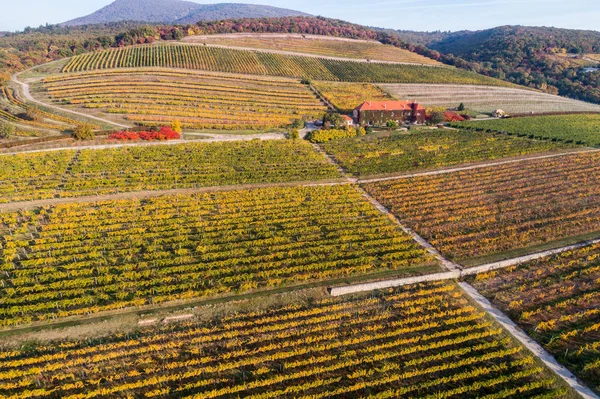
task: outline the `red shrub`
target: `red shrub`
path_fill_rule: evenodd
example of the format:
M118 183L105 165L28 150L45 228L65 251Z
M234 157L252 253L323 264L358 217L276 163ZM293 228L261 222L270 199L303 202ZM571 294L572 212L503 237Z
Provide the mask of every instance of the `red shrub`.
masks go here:
M144 140L148 141L155 140L169 140L180 139L180 134L174 131L169 127L162 127L158 132L152 131L143 131L139 132L123 131L112 134L109 137L110 140Z
M448 111L444 112L444 113L446 120L446 122L461 122L465 120L466 119L456 113Z

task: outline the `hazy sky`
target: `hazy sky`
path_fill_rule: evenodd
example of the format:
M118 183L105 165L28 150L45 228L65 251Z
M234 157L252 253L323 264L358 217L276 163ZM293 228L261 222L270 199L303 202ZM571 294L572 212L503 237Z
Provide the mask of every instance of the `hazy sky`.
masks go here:
M443 30L482 29L501 25L514 24L600 30L600 0L366 0L248 0L219 0L201 1L197 3L235 2L264 4L295 9L317 15L337 18L366 25L399 29L420 30ZM112 0L0 0L4 3L0 15L0 31L8 31L20 30L27 26L36 26L47 23L57 23L88 14L112 2Z

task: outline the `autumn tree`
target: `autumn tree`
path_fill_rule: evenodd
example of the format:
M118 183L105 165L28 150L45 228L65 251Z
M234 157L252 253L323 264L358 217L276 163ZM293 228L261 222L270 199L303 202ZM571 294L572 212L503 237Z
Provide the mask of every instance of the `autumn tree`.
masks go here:
M175 132L179 133L180 135L182 132L182 128L181 121L179 120L174 120L171 126L171 129Z
M93 130L93 126L88 124L82 124L78 126L77 126L75 130L74 129L73 137L77 140L92 140L95 138L95 134Z

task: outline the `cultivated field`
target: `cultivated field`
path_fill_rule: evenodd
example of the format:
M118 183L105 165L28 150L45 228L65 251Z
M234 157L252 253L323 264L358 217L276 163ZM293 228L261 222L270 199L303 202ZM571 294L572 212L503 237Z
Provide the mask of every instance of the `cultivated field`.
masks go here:
M560 247L562 240L572 237L593 234L600 236L600 174L600 152L593 152L500 165L444 174L372 183L365 186L370 193L395 213L403 221L427 239L444 254L456 260L476 259L489 255L496 255L500 257L514 257L516 250L530 248L537 245L557 243Z
M513 86L512 84L464 70L453 68L441 68L428 66L393 64L358 62L301 56L286 55L256 51L250 51L182 44L128 47L84 54L75 57L63 68L63 72L75 72L93 70L120 68L156 67L177 68L244 74L278 76L328 81L374 82L400 83L404 82L423 83L447 83L501 86Z
M591 53L589 54L585 54L585 57L590 60L600 62L600 54L595 54Z
M529 117L497 120L483 121L456 124L459 126L474 129L484 129L490 131L504 131L518 135L535 137L567 142L571 142L593 146L600 146L600 115L596 114L590 114L586 115L571 115L551 116Z
M251 35L247 34L230 34L226 35L188 36L182 40L191 43L262 49L281 51L313 54L332 57L364 59L404 63L409 63L431 65L444 65L436 61L418 54L389 45L384 45L376 41L342 39L326 36L307 35L255 34Z
M598 392L600 392L600 245L594 245L503 271L479 275L474 279L473 284L479 291L505 312L558 359Z
M37 109L35 110L35 114L31 113L31 106L17 99L13 90L5 86L0 86L0 120L11 123L16 124L19 131L24 132L40 132L40 129L44 130L61 131L74 129L81 122Z
M568 148L569 145L499 134L481 133L470 131L432 131L401 134L378 134L331 141L323 145L326 151L334 156L347 171L357 176L381 175L474 162L557 150Z
M0 171L0 203L75 196L104 194L130 191L204 187L241 184L317 180L337 178L339 174L334 166L330 164L306 142L278 141L249 141L245 142L210 143L198 143L152 146L137 146L96 150L86 149L75 151L71 150L1 156L0 160L4 166Z
M255 398L421 398L433 399L457 397L495 399L512 397L527 398L569 398L567 391L555 385L555 379L540 367L532 356L505 336L503 331L485 317L485 313L470 304L454 284L446 283L414 286L365 297L321 300L311 304L293 304L250 313L240 313L205 322L188 321L157 327L145 327L135 334L122 334L98 340L68 341L40 346L30 353L25 350L0 351L0 393L9 397L58 397L69 399L97 397L228 398L236 397Z
M314 187L273 188L151 198L146 200L118 200L95 203L71 203L24 212L0 214L5 244L0 268L9 278L3 279L0 291L0 327L144 305L153 305L175 300L197 298L326 279L393 270L401 274L412 274L435 269L434 260L393 222L369 203L354 186L347 185Z
M66 74L46 78L43 82L43 88L54 101L123 116L128 121L147 126L161 126L179 120L185 129L239 129L258 130L285 127L298 118L313 119L321 116L327 109L309 88L298 81L278 78L265 78L195 72L148 69L136 69Z
M433 107L457 107L461 102L470 110L485 113L490 113L497 109L501 109L510 114L536 112L534 113L557 112L600 112L600 105L575 100L526 89L461 85L413 84L386 84L381 87L394 96L400 98L414 100L426 106Z
M327 82L318 81L320 82L313 82L313 86L330 102L341 112L349 113L365 101L389 100L393 98L381 90L378 86L367 83L349 83Z

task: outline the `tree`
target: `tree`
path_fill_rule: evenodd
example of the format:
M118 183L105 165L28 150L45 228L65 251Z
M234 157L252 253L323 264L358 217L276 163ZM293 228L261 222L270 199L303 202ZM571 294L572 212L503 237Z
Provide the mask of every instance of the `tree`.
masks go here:
M171 126L171 129L176 132L180 134L182 133L182 129L181 122L180 120L174 120Z
M364 127L360 126L359 125L356 129L356 136L363 136L367 134L367 133Z
M388 120L386 123L386 127L393 129L398 127L398 123L396 121L392 120Z
M366 134L369 135L373 134L374 132L373 128L371 127L367 127L366 130Z
M299 133L298 129L293 128L288 131L288 139L295 140L297 140L299 137Z
M9 123L0 121L0 139L5 138L6 138L10 135L14 134L15 130L16 130L14 125L10 124Z
M464 103L461 102L458 107L457 110L459 111L463 111L465 110L465 106Z
M323 125L326 127L337 128L335 129L340 128L343 124L343 120L341 115L337 113L326 113L323 119Z
M302 119L294 119L292 122L291 127L295 129L300 129L304 128L305 123L304 122Z
M440 111L436 111L432 112L429 119L429 123L432 125L437 125L445 122L446 118L444 113Z
M88 124L82 124L78 126L77 126L75 130L74 129L73 137L77 140L92 140L95 138L95 134L93 130L93 126Z

